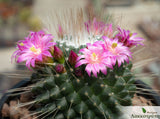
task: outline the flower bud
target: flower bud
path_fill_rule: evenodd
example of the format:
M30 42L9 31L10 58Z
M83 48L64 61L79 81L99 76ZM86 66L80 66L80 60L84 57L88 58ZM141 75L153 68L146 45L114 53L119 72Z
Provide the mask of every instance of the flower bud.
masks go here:
M63 65L61 64L57 64L59 65L56 65L55 69L57 73L64 73L65 69Z
M63 39L64 35L64 32L60 24L58 27L58 37L62 39Z
M80 69L76 69L75 71L75 75L78 77L84 76L83 75L83 74L81 70Z
M64 56L62 51L59 47L55 46L54 47L54 55L53 55L55 60L60 63L63 64L65 60L64 61Z
M76 62L78 55L74 52L71 50L71 52L70 52L68 61L73 67L76 63Z
M50 57L45 57L44 59L44 63L53 63L53 59Z

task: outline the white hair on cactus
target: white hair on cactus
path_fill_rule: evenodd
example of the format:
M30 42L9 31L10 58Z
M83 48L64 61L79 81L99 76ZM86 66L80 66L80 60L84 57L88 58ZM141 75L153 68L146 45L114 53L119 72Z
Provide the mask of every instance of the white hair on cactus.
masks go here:
M84 12L82 9L76 9L74 10L72 9L64 11L63 10L58 12L60 13L54 12L53 14L53 12L49 15L47 14L45 18L43 16L42 21L45 27L49 33L53 33L52 34L55 38L54 37L54 41L65 42L69 45L76 47L79 47L81 45L86 45L86 43L91 43L95 42L96 38L95 38L90 34L86 31L84 23L85 23L86 19ZM60 37L58 33L59 33L59 27L60 25L63 31L62 35L65 37Z

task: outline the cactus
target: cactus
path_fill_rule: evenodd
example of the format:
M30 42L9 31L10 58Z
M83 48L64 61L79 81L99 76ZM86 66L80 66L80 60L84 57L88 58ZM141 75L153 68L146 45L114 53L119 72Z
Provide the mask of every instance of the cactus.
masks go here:
M73 41L72 37L68 37L69 35L62 34L63 36L61 41L51 42L52 38L53 38L51 34L46 34L42 31L38 32L31 32L29 36L23 41L18 42L18 50L14 53L13 57L17 58L17 63L26 61L26 66L31 70L35 70L36 72L32 74L31 79L32 84L31 92L36 95L35 99L31 102L25 103L20 106L25 106L31 104L37 105L35 111L38 117L42 119L83 119L117 119L121 112L120 110L121 106L127 106L132 105L131 99L133 98L136 88L134 84L135 79L133 73L131 72L132 62L128 60L131 55L130 47L138 44L142 45L141 41L144 40L135 36L135 34L131 34L130 31L126 31L118 27L118 34L113 35L112 26L111 24L106 24L101 22L97 22L95 18L92 22L90 21L85 23L86 31L88 34L92 34L94 41L93 44L86 44L88 45L81 44L77 47L67 42L69 41ZM90 51L91 55L86 54ZM92 50L95 48L97 49L92 52ZM83 57L86 55L87 57Z
M83 72L84 71L84 67L79 68L83 75L79 76L76 76L76 70L68 61L68 57L69 51L73 50L70 46L68 51L62 51L66 53L64 66L67 72L61 73L55 73L54 68L59 63L55 61L54 65L50 68L46 67L47 69L43 68L43 73L39 74L38 72L32 76L32 80L41 79L41 81L37 82L32 90L33 93L37 94L37 98L35 99L35 103L41 104L41 110L44 112L51 108L51 109L48 113L52 112L54 110L59 112L55 115L55 119L77 119L81 117L81 116L85 119L102 119L113 118L118 112L120 106L127 106L131 105L131 100L137 87L133 84L134 82L134 77L130 71L132 64L123 63L119 68L116 64L113 71L111 68L107 73L107 76L100 74L97 79L93 76L89 77L87 73ZM49 115L53 116L55 112ZM64 45L60 48L63 49L63 46L68 47ZM54 108L49 106L54 105ZM75 49L75 51L77 50L79 49Z

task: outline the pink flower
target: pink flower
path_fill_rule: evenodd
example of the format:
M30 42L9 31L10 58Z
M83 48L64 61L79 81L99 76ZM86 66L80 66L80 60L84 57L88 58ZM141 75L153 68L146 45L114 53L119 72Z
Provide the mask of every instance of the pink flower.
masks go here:
M14 56L17 60L17 63L23 62L25 61L26 62L26 66L30 69L31 65L33 67L35 67L35 63L38 62L43 62L43 60L47 57L52 57L51 53L49 52L50 48L51 47L55 45L57 43L51 42L51 41L53 37L51 34L45 34L44 31L41 31L37 32L30 32L29 36L24 39L26 40L22 40L18 42L17 46L18 50L13 53L13 58Z
M90 77L92 71L92 73L93 73L95 77L97 77L97 73L101 72L100 71L104 74L106 75L107 73L107 67L112 68L112 66L110 58L109 59L108 54L103 51L103 47L99 47L92 45L87 45L87 48L85 48L79 51L83 54L81 55L77 58L77 62L75 67L78 67L84 64L86 64L86 68L85 69Z
M143 45L142 41L145 39L138 37L136 37L137 33L131 33L128 29L127 31L123 29L123 31L119 26L118 29L119 32L116 36L116 38L118 38L120 42L124 43L125 46L130 47L134 46L135 44L137 47L138 44Z
M105 43L104 46L104 50L109 53L107 54L110 56L112 64L113 64L113 67L116 63L116 61L118 62L118 66L120 66L125 60L128 64L129 62L129 57L131 57L131 53L128 47L124 46L123 43L118 42L118 39L110 39L107 37L103 36L102 39L104 39Z
M97 18L94 18L93 21L91 21L85 22L85 27L88 33L94 35L98 35L111 37L113 33L112 26L112 24L105 24L104 22L100 22L95 19Z

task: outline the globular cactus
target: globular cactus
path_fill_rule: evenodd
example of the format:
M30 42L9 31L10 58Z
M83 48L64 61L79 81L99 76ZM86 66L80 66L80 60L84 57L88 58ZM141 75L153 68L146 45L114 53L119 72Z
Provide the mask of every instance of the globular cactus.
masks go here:
M38 94L36 100L35 98L35 103L41 104L40 110L45 113L45 112L50 111L48 113L52 112L48 118L52 118L57 109L58 113L55 115L55 119L76 119L80 118L89 119L104 119L116 117L118 114L120 105L127 106L131 105L131 100L137 87L133 83L135 82L134 77L130 71L131 67L132 67L132 63L129 64L125 63L119 67L116 65L113 70L111 69L108 70L107 75L99 74L98 78L91 76L89 77L87 73L84 71L84 67L77 69L72 66L68 61L68 56L64 56L66 60L63 65L67 71L63 73L55 73L55 66L57 65L57 61L53 64L52 68L44 68L43 73L39 74L38 72L32 76L32 80L39 79L41 80L36 83L32 90L33 93ZM69 52L65 50L64 52L69 55ZM70 50L74 50L68 47ZM80 75L76 74L80 73Z
M95 18L92 22L90 21L85 23L86 32L89 34L92 34L94 40L93 44L89 43L85 45L85 43L79 45L78 47L68 43L70 39L75 40L63 33L59 33L62 40L58 41L55 43L50 41L54 38L50 34L46 34L42 31L38 32L31 32L29 36L23 41L18 42L18 50L14 53L13 57L17 57L17 62L21 62L25 61L28 68L37 71L32 75L31 80L33 84L31 89L32 93L36 95L35 99L31 102L21 105L24 106L29 104L33 104L37 105L35 113L39 118L44 119L113 119L117 119L120 114L121 114L120 110L121 106L127 106L132 105L132 99L136 89L134 82L135 81L133 73L131 72L132 62L128 60L131 55L130 47L138 44L142 44L141 42L143 39L135 37L135 34L131 34L130 31L126 31L118 27L118 33L115 35L113 35L112 24L106 24L102 22L97 22ZM91 39L89 35L86 38Z

